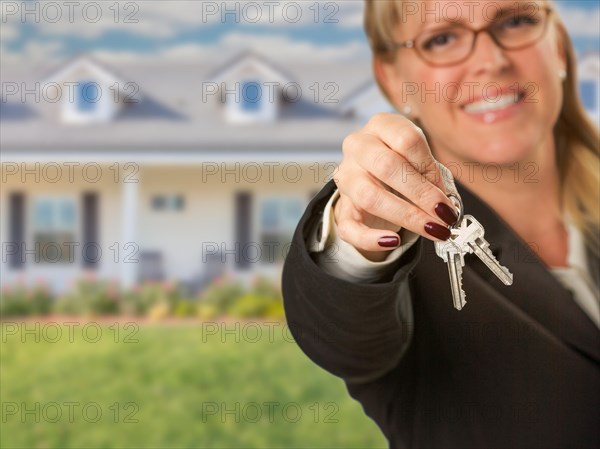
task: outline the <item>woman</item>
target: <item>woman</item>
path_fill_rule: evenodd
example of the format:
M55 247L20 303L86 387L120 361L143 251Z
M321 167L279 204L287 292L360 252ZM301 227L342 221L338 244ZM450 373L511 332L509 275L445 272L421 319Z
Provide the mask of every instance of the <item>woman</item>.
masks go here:
M407 2L398 1L366 1L365 27L374 55L374 74L384 94L403 115L379 114L343 141L343 159L332 181L312 200L298 226L284 268L282 285L287 318L299 346L313 361L345 381L349 391L381 429L393 447L597 447L600 443L600 393L599 228L599 132L586 116L577 96L574 48L551 1ZM514 274L514 284L506 287L475 256L466 256L462 278L468 304L459 312L453 308L446 264L435 254L433 242L446 240L457 219L457 208L448 196L455 186L440 175L450 168L465 211L481 222L496 258Z

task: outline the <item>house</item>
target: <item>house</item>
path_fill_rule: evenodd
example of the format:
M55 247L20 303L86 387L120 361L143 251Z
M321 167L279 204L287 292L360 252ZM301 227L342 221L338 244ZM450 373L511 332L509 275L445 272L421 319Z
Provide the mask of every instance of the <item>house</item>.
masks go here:
M2 77L10 84L2 99L2 197L0 201L2 252L1 283L10 285L19 278L32 283L42 277L57 291L66 290L81 273L92 271L100 278L118 278L126 288L142 280L178 279L194 289L220 273L229 271L243 278L258 273L278 277L294 229L310 198L326 183L341 155L341 142L346 135L361 126L361 117L345 117L339 110L340 102L370 77L369 67L359 64L304 65L282 68L251 51L210 64L130 66L111 67L83 54L45 73L3 68Z
M583 104L585 108L589 113L593 121L600 127L600 55L596 52L586 52L579 58L578 67L578 76L579 88Z
M0 200L2 259L0 282L4 285L21 280L31 283L43 278L59 293L85 272L92 272L101 278L117 278L126 288L145 280L177 279L194 291L224 271L246 279L257 273L278 277L296 225L309 200L331 176L341 157L342 138L362 126L375 111L391 110L373 82L369 63L296 64L283 67L251 51L208 64L109 66L83 54L44 73L34 70L2 68L3 88L0 113L2 157L2 188ZM581 60L580 73L583 99L592 116L598 118L598 55L588 55Z

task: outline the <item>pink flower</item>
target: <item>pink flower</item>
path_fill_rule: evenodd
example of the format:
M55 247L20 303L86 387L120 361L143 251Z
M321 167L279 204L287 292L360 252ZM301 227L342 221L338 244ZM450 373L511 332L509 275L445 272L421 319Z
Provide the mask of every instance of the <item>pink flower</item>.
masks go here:
M174 283L171 281L164 281L161 286L164 291L169 293L173 291L174 289Z
M46 285L46 280L42 277L40 276L36 278L36 284L42 286Z

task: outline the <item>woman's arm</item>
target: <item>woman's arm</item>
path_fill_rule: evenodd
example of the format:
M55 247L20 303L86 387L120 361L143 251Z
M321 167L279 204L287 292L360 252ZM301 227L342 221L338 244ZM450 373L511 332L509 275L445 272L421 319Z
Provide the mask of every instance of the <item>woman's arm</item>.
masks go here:
M420 239L398 260L394 270L376 283L356 283L334 277L318 266L306 245L311 231L321 221L325 205L335 190L335 184L331 180L310 203L295 232L291 248L284 265L282 284L285 310L290 330L302 350L318 365L349 382L366 382L378 378L397 365L410 341L412 318L409 278L410 271L418 261L421 249ZM334 249L325 253L330 259L327 263L336 263L336 253Z

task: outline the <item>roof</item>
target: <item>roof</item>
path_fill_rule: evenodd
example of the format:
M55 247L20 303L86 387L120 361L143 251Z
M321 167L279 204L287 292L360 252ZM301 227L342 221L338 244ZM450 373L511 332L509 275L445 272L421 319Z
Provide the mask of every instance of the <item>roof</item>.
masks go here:
M291 82L295 77L276 64L251 50L245 50L232 58L213 72L207 75L207 81L220 81L229 79L231 75L235 75L237 71L245 66L250 65L258 71L262 71L265 75L269 76L270 81L285 83Z
M286 65L285 72L301 86L302 96L298 102L283 104L280 118L273 123L254 123L246 125L233 125L226 122L218 96L208 96L203 103L203 83L226 68L229 58L209 64L165 65L158 62L154 65L118 65L119 79L137 84L144 97L137 103L129 105L113 120L107 123L76 125L62 123L57 117L58 104L45 101L36 104L33 94L27 97L24 105L18 95L8 96L0 111L0 143L3 154L14 153L45 154L55 152L127 152L155 153L175 151L196 153L205 151L212 152L260 151L265 152L298 151L339 151L343 137L362 126L361 118L345 117L339 107L343 100L371 78L370 65L357 63L305 64ZM48 68L33 70L10 68L0 68L3 83L13 81L28 88L47 79ZM104 64L103 70L112 70ZM269 63L261 58L261 64ZM275 65L274 70L281 73Z
M123 78L116 74L115 70L106 66L90 56L86 55L82 55L71 59L66 63L63 62L56 70L50 72L49 76L44 76L40 83L60 83L70 79L72 74L78 71L87 71L99 81L105 82L106 84L115 85L122 90L126 83Z

